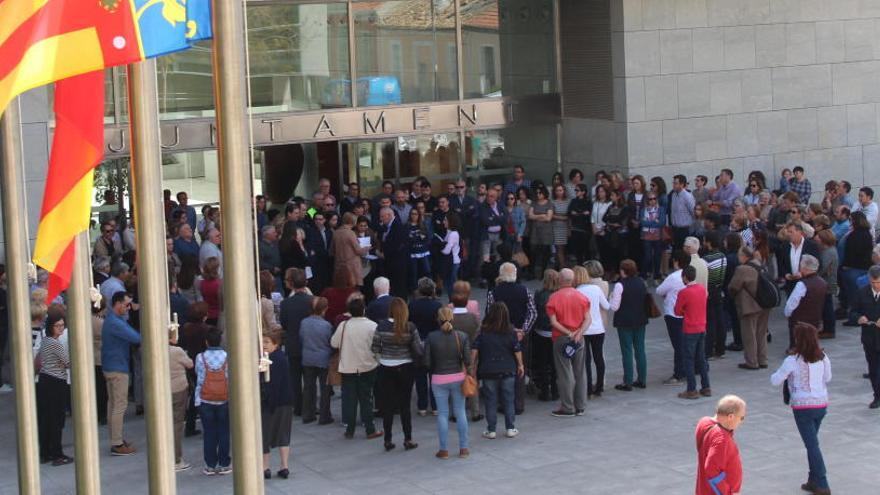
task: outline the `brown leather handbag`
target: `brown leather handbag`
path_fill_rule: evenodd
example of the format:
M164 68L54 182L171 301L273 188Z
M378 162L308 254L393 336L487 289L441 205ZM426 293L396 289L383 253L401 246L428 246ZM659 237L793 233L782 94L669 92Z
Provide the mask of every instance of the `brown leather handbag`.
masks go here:
M462 352L462 348L459 336L457 330L453 330L458 350L462 363L462 371L465 376L464 380L461 385L462 394L468 398L477 396L478 391L478 384L476 378L470 375L467 371L467 369L464 363L464 356Z

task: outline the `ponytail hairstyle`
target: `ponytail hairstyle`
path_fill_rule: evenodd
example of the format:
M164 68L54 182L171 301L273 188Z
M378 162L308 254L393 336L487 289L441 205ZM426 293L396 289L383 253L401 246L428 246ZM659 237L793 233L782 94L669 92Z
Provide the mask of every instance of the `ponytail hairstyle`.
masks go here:
M393 320L393 340L399 344L403 343L410 333L409 326L409 312L407 304L403 299L396 297L391 299L389 307L389 315Z
M450 333L453 329L452 320L453 322L453 310L445 306L438 309L437 319L441 330L445 333Z

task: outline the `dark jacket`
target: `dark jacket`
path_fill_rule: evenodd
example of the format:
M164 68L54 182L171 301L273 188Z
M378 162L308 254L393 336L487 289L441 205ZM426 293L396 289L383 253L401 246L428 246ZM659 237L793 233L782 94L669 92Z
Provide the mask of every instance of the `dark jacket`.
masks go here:
M512 330L506 333L481 332L474 343L473 350L478 351L478 364L477 377L483 379L501 378L515 375L517 368L515 353L520 352L521 348L515 334Z
M284 406L293 406L293 400L288 360L285 357L283 351L279 348L268 356L272 362L270 369L270 379L267 383L262 377L261 395L263 412L273 413L277 407Z
M413 300L409 304L409 321L415 324L422 340L425 341L430 333L439 328L437 317L437 313L442 305L436 298L422 297Z
M875 326L873 323L880 319L880 302L874 300L873 292L870 285L858 290L852 302L852 310L858 317L865 316L868 320L868 325L862 325L861 341L863 346L866 351L880 351L880 327Z
M871 261L874 243L869 229L854 229L846 238L844 249L844 257L841 266L843 267L868 270L872 264Z
M387 319L385 319L377 323L376 333L374 333L372 345L372 352L376 355L378 359L399 360L408 359L415 363L419 363L424 353L423 345L419 335L414 325L409 321L409 333L401 342L397 342L394 337L394 323Z
M389 228L384 226L377 233L381 243L386 269L391 268L405 268L409 262L410 251L409 246L409 234L408 227L404 226L400 219L395 217Z
M449 196L450 209L456 212L460 218L462 226L460 232L462 239L467 239L472 236L474 229L474 219L477 215L477 201L472 197L468 196L460 197L456 195Z
M302 347L299 335L299 330L302 320L311 315L312 307L312 296L304 292L296 293L282 301L280 308L280 322L285 334L285 345L287 354L291 357L302 359Z
M509 314L511 324L516 328L528 331L529 329L524 326L526 322L528 314L529 297L528 292L525 286L519 283L501 282L492 290L493 301L504 303L507 307Z
M377 323L388 318L389 314L390 303L392 298L389 294L375 299L368 304L365 311L365 316L369 319Z
M261 239L258 244L259 256L259 264L260 270L266 270L276 276L280 272L282 264L280 251L277 243L270 243Z
M425 365L429 370L431 374L445 375L458 373L462 371L462 362L466 366L470 366L470 348L467 335L460 331L454 330L447 333L442 331L432 332L425 341ZM458 335L458 341L455 340Z
M480 239L488 239L489 228L500 227L498 233L503 240L508 220L508 212L500 200L496 204L495 211L486 203L481 204L479 208L480 228Z
M779 268L778 272L780 278L787 274L793 274L799 272L800 266L794 267L791 266L790 256L791 242L783 242L780 246L777 252L777 260ZM814 256L817 260L820 260L820 252L817 244L811 239L804 238L804 245L801 251L801 256L808 255ZM790 294L797 281L787 281L784 288L786 292Z
M647 288L644 281L636 276L630 277L622 278L620 282L623 286L623 290L619 309L614 313L613 323L616 328L635 328L644 327L649 322L645 310L645 297L647 293Z

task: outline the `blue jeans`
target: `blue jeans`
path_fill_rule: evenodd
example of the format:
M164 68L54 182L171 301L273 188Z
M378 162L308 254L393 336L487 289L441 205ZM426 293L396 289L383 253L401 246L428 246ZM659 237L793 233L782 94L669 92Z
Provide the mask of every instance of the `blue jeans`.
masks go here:
M437 417L437 426L440 445L439 450L448 450L447 445L449 409L449 398L452 397L452 405L456 419L459 441L459 449L468 449L468 427L467 416L465 408L465 399L461 390L462 381L452 383L440 385L432 384L431 388L437 403L438 416Z
M416 288L418 279L422 277L431 277L431 269L430 256L426 256L421 258L410 258L409 271L408 269L409 281L409 289L413 290Z
M450 259L445 272L444 285L444 290L447 294L449 300L451 301L454 283L457 281L459 272L460 264L452 264Z
M673 348L674 358L674 367L673 376L678 379L683 379L686 375L684 368L683 335L683 319L665 315L664 317L670 341Z
M643 255L641 276L646 279L653 275L655 279L660 279L661 258L663 250L663 242L660 240L643 240Z
M687 379L687 391L696 391L696 382L695 373L700 372L702 388L710 388L709 375L709 367L705 352L705 333L691 334L683 334L684 350L684 366Z
M487 430L495 433L497 424L497 408L500 397L504 412L506 429L511 429L515 428L515 421L514 390L516 377L512 375L507 377L490 379L485 378L481 379L482 382L481 391L485 405L487 424Z
M229 466L231 462L230 455L230 440L229 407L227 402L219 405L202 402L199 408L202 423L203 435L203 447L205 464L208 468L225 467Z
M824 461L819 445L818 434L822 421L826 414L826 408L820 408L816 409L793 409L794 417L797 427L807 450L807 454L809 467L809 474L808 481L813 483L817 488L829 488Z

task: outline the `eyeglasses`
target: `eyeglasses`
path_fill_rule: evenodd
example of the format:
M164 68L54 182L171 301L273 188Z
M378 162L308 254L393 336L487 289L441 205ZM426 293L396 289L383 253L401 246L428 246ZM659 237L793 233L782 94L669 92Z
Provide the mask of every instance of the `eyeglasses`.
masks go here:
M648 199L647 197L648 201L656 201L657 198L655 197L649 197Z

